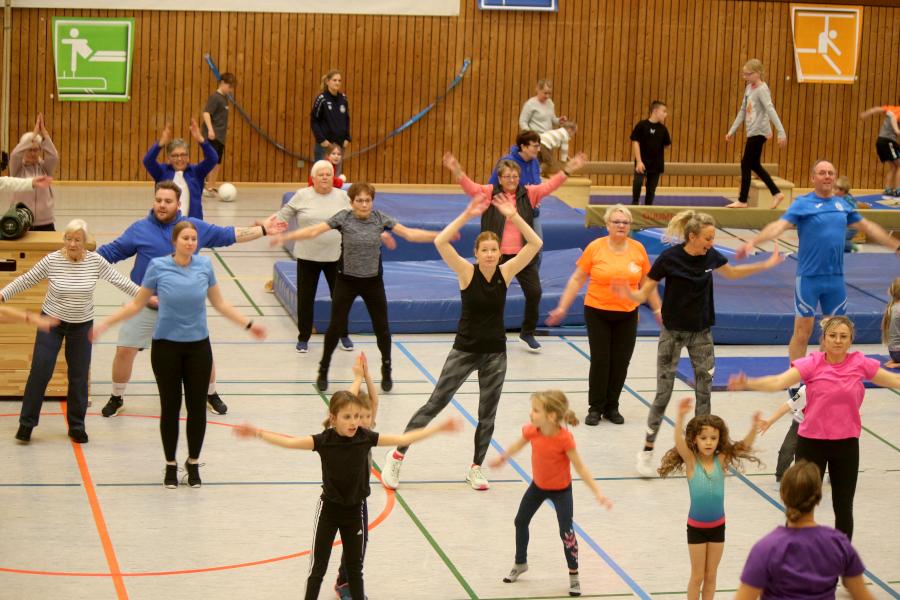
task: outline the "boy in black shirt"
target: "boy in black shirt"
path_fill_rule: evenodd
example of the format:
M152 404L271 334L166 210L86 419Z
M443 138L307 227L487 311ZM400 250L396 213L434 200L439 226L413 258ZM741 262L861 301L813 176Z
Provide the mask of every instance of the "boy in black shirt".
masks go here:
M645 205L652 205L660 176L664 171L664 153L665 147L671 145L671 139L668 131L664 124L668 112L665 103L655 99L650 105L650 114L648 119L642 120L636 124L631 134L632 148L635 167L633 183L633 205L639 204L641 190L646 175L646 190Z

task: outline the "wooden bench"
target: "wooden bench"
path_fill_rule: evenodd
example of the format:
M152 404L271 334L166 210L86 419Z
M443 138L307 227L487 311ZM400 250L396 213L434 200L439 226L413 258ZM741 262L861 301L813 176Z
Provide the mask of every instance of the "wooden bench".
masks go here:
M665 175L672 176L741 176L741 165L737 163L703 163L671 162L665 164ZM578 171L578 175L632 175L634 171L633 161L594 161L587 163ZM751 185L748 201L748 207L772 208L772 196L762 181L754 177L751 181ZM792 202L794 183L778 177L779 167L777 163L762 164L765 169L772 177L775 183L785 196L782 207L787 207Z

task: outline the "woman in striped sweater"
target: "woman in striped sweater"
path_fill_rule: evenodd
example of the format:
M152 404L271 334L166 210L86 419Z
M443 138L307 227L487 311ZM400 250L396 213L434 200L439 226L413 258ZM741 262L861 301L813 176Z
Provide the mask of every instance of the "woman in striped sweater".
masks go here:
M37 331L31 369L26 385L16 439L24 443L29 442L33 428L38 425L44 394L52 376L60 348L65 339L65 356L68 367L67 415L69 436L75 443L86 443L88 439L84 423L88 400L88 381L92 346L88 336L93 324L94 309L93 296L97 280L103 278L131 296L137 295L139 287L117 271L102 256L84 249L88 227L84 221L76 219L68 223L63 236L64 244L63 248L46 256L31 269L18 277L0 291L0 300L6 301L45 280L50 283L42 307L42 313L60 321L48 331Z

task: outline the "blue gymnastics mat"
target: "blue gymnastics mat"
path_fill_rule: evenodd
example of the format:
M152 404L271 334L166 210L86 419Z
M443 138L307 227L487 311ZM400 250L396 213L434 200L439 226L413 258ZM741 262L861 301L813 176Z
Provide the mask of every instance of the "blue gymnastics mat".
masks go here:
M785 356L775 357L722 357L716 358L712 386L713 391L727 391L728 378L741 372L745 373L750 377L758 377L783 373L788 367L788 359L786 353ZM695 387L693 370L689 358L684 357L679 360L676 376L692 388ZM884 355L867 355L883 364L890 358ZM880 387L867 380L864 387L871 388ZM900 372L896 369L889 369L893 372Z
M469 197L464 194L438 194L376 193L375 209L393 217L404 226L439 231L458 216L469 203ZM586 229L584 213L572 208L554 196L548 196L541 202L540 217L545 251L573 248L584 248L589 242L605 233L605 229L599 228ZM438 252L432 244L413 244L396 236L398 246L394 251L383 249L382 255L384 262L440 260ZM480 233L480 219L472 218L461 230L461 238L453 245L462 256L472 256L475 237ZM295 192L288 192L282 196L282 205L290 200ZM294 242L288 242L284 247L290 252ZM289 222L289 230L296 229L296 222Z
M455 274L443 261L384 262L384 276L391 331L395 333L439 333L456 331L461 309L458 280ZM543 294L540 306L540 323L556 305L581 253L581 249L554 250L544 253L541 267ZM295 261L278 261L274 267L274 293L296 323L297 315L296 266ZM520 327L524 312L524 296L518 283L514 281L510 287L506 301L505 324L508 329L516 329ZM330 312L330 296L324 278L320 278L315 304L314 327L321 333L327 328ZM356 300L350 313L349 330L354 333L372 331L370 319L361 298ZM582 310L584 296L582 291L573 303L573 307L563 324L584 324Z

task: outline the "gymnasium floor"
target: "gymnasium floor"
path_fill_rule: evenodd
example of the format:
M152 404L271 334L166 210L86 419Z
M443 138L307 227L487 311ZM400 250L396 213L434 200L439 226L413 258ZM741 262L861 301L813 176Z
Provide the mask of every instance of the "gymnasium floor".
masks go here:
M110 331L94 350L87 446L70 444L59 402L47 402L30 446L13 442L20 403L0 404L0 452L4 466L0 480L0 598L185 599L197 597L255 599L300 597L305 582L320 472L317 455L234 438L230 427L245 421L286 434L314 434L326 412L325 400L312 385L321 349L321 336L314 336L309 355L295 353L296 328L273 296L262 291L273 261L286 255L261 240L211 252L224 293L231 302L269 327L269 340L258 343L210 309L209 320L218 372L218 390L230 408L226 416L210 415L202 463L203 488L168 490L161 485L163 460L157 425L158 401L148 355L138 357L123 416L105 420L98 413L108 397L116 331ZM514 560L513 518L531 470L527 447L508 467L486 471L493 487L487 492L474 492L463 482L472 450L478 384L470 380L444 413L466 421L462 433L431 439L410 450L398 493L388 493L374 478L369 505L372 529L365 566L367 595L372 600L407 598L451 599L568 598L566 570L552 508L542 507L531 524L530 571L514 584L501 583ZM684 479L642 480L635 476L634 458L641 445L647 408L655 393L655 339L639 338L621 403L625 426L577 427L574 431L580 453L615 507L609 512L595 505L583 483L574 482L583 597L684 597L689 568L684 529L689 497ZM900 484L900 394L895 390L867 390L863 418L855 542L870 573L870 589L877 598L900 598L900 512L896 511ZM489 459L516 439L528 416L530 392L555 387L566 392L580 417L586 412L588 356L586 338L543 338L543 354L527 354L510 334L508 374ZM719 598L732 597L746 555L754 541L783 521L772 471L787 418L758 441L763 466L727 480L728 540L718 579ZM397 433L430 392L451 344L451 335L399 335L394 338L395 391L382 397L377 430ZM58 228L76 216L86 219L102 244L148 212L153 198L148 185L107 187L65 186L58 193ZM242 188L234 205L205 200L207 219L220 225L246 224L275 210L283 188ZM756 409L767 414L784 401L784 394L714 393L714 412L724 417L736 437L745 433ZM786 356L786 348L719 346L718 356ZM337 352L332 367L332 392L348 382L354 354ZM98 316L110 314L124 299L117 290L101 282L96 298ZM378 364L374 337L356 334L353 341ZM333 556L321 597L331 598L339 548ZM818 519L833 525L828 487ZM657 455L670 446L672 427L663 425ZM736 237L720 235L720 244L735 245ZM381 450L373 456L378 466L384 461ZM883 350L877 346L861 346L869 353ZM183 437L178 460L186 458Z

